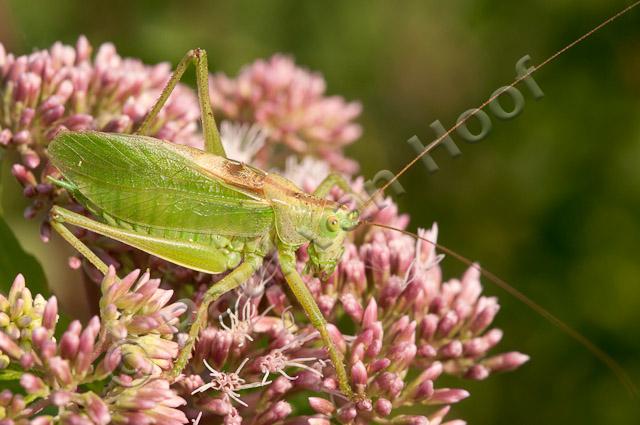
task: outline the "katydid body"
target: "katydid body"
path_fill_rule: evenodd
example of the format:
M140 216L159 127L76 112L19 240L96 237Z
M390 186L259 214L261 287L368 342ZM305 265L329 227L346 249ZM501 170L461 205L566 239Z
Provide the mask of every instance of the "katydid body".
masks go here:
M190 338L180 354L173 372L174 377L184 368L199 332L206 322L208 305L221 295L245 282L261 265L264 257L272 251L277 251L281 268L288 284L321 336L335 367L341 391L353 399L341 354L337 351L328 334L325 319L296 269L295 250L309 241L310 270L319 275L331 274L342 254L342 245L346 232L358 225L358 216L335 204L322 199L335 184L348 191L346 182L333 175L328 177L312 195L306 194L289 181L226 158L214 120L208 93L208 74L205 51L197 49L188 53L180 63L157 102L144 119L135 135L117 135L93 132L60 134L48 147L52 161L66 179L57 183L69 190L77 200L93 213L97 221L58 207L51 209L52 226L104 274L108 267L62 224L67 223L113 238L180 265L212 274L232 271L207 291L190 331ZM205 152L141 136L150 133L159 112L192 60L196 65L197 89L202 115ZM389 230L398 231L435 246L473 268L520 300L584 346L612 370L624 385L634 394L635 387L619 364L587 339L503 280L453 251L415 234L383 224L370 223ZM621 16L640 3L636 2L627 7L496 92L478 107L478 111L495 101L500 95L549 63L566 51ZM371 202L421 158L436 147L474 114L470 114L436 139L372 195L364 206Z
M229 273L207 291L190 331L190 338L180 354L173 371L174 376L180 373L186 364L198 334L205 324L209 304L221 295L245 282L261 265L266 254L277 251L283 275L313 324L317 328L334 364L342 392L351 397L352 393L341 356L330 339L324 318L296 268L295 251L304 244L310 242L310 270L321 276L332 273L341 256L346 232L357 224L358 215L333 202L322 199L339 180L332 176L310 196L284 178L226 158L206 95L206 56L202 50L194 50L185 56L163 93L137 132L146 133L190 61L196 61L198 90L202 112L206 152L144 136L90 132L63 132L48 146L49 157L65 179L57 183L64 187L93 214L95 220L56 206L51 211L52 226L102 272L106 274L107 266L65 227L63 223L83 228L122 242L179 265L210 274Z

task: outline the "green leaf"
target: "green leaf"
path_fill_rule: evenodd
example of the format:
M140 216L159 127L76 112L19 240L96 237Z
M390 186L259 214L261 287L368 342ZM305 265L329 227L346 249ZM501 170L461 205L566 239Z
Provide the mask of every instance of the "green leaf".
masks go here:
M24 373L23 371L13 370L0 370L0 381L8 381L19 380Z
M34 295L39 293L45 296L49 295L48 287L43 269L37 259L29 253L25 252L15 235L4 219L2 205L0 201L0 293L7 294L15 277L18 273L22 273L30 290ZM0 188L0 194L2 194L4 187L2 179L7 164L3 163L7 160L4 149L0 149Z
M44 272L40 264L35 257L24 251L24 250L11 229L1 215L0 217L0 293L7 294L14 279L18 273L22 273L26 280L27 286L34 295L39 293L46 297L49 295L49 291Z

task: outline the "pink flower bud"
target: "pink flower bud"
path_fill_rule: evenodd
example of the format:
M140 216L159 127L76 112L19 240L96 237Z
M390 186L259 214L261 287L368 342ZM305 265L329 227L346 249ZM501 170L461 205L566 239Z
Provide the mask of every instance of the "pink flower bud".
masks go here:
M62 104L53 105L42 112L40 116L43 123L50 126L54 124L54 123L62 118L65 112L65 108Z
M377 359L368 365L368 371L369 375L373 375L385 369L391 364L391 360L387 358L380 358L382 359Z
M387 416L391 413L392 409L392 403L388 400L384 398L380 398L375 402L374 407L375 411L378 415L383 417Z
M65 385L69 385L73 380L71 372L68 361L61 358L61 357L56 356L49 359L49 368L53 374L56 379L60 382Z
M41 78L37 75L30 72L19 75L16 91L14 93L14 101L21 102L32 107L34 105L39 93L41 82Z
M388 357L391 361L390 369L396 371L404 369L412 362L415 357L417 352L417 348L415 344L411 343L400 343L393 346L389 349Z
M287 402L282 400L275 403L268 411L261 415L259 419L258 424L269 424L278 423L284 420L292 411L291 405Z
M230 403L229 399L225 398L212 398L202 405L209 411L214 414L219 416L228 415L231 411L233 407Z
M43 381L39 378L29 373L26 373L21 376L20 381L21 386L30 394L37 393L45 389L45 385Z
M102 370L106 373L112 373L119 365L122 359L122 353L120 347L116 347L109 349L106 353L102 362Z
M356 407L359 412L371 412L373 409L373 405L370 399L367 398L359 400L356 404Z
M429 421L427 417L421 416L404 415L394 418L393 423L395 425L429 425Z
M37 183L34 175L29 171L22 165L18 164L14 164L12 167L12 173L17 180L24 186L35 186Z
M429 416L429 420L433 423L437 425L441 424L443 419L451 409L451 406L447 405L442 407L435 412L433 413ZM451 422L456 422L454 421L447 421L445 425L451 425Z
M530 358L529 356L518 352L509 352L504 354L503 354L492 357L488 359L483 362L484 366L485 366L492 371L508 371L513 370L517 368L528 361Z
M489 376L490 372L487 368L481 365L474 365L468 369L464 376L465 378L475 380L484 380Z
M362 327L365 329L370 327L373 323L377 321L378 315L378 309L377 304L374 297L372 297L369 302L363 314L362 319Z
M384 372L377 377L374 381L377 387L386 394L388 394L388 399L395 399L400 393L404 387L404 382L399 376L394 373L390 372Z
M466 390L459 389L455 389L443 388L444 389L439 389L434 392L428 403L432 405L443 404L453 404L458 402L466 398L470 395Z
M349 404L339 409L337 413L337 417L340 422L344 424L350 423L357 417L357 410L353 405Z
M97 425L106 425L110 423L111 417L108 407L98 396L88 393L87 398L87 412L93 423Z
M70 269L75 270L79 270L82 265L82 261L79 257L75 256L72 256L68 258L68 265Z
M357 386L366 386L368 378L367 372L364 365L360 360L352 366L351 371L351 375L353 383Z
M456 313L452 311L448 311L445 315L440 321L438 325L437 334L438 337L447 337L451 333L458 323L458 317Z
M76 131L87 130L91 129L93 122L93 117L89 115L83 114L75 114L64 120L63 125L71 131Z
M429 399L434 393L434 384L432 380L426 380L420 383L416 391L415 396L418 400L422 400Z
M26 130L22 130L14 134L13 138L13 142L18 146L22 145L26 145L30 143L31 141L31 134Z
M60 353L63 358L68 359L74 359L78 351L80 339L78 333L73 331L72 326L69 326L69 330L66 331L62 336L60 343Z
M481 332L489 326L495 317L498 312L500 308L494 298L492 302L483 308L474 318L469 328L472 333L477 334Z
M1 331L0 332L0 351L12 357L17 360L20 359L23 354L23 350L13 341L9 337L8 335Z
M53 425L54 421L52 417L50 416L38 416L30 421L30 425Z
M0 146L8 146L12 139L12 132L8 129L4 129L0 131Z
M22 112L22 113L19 120L20 124L20 127L29 127L32 121L35 116L35 110L32 108L25 108Z
M20 363L23 369L27 370L32 368L31 367L35 364L35 359L34 355L30 352L27 352L22 355L20 359Z
M279 397L283 395L293 388L293 383L288 379L282 376L280 376L274 380L267 390L269 398L275 398Z
M88 61L90 58L92 48L86 37L83 35L79 37L79 38L76 44L76 63L80 63Z
M11 402L10 409L16 412L19 412L25 409L26 405L24 398L22 395L17 394L16 396L15 394Z
M363 311L362 307L356 298L354 294L350 293L346 293L341 296L341 302L346 313L357 323L361 322Z
M317 397L308 397L310 407L318 413L323 414L328 416L332 414L335 410L335 405L330 401L326 399Z
M418 332L421 338L429 340L433 337L438 326L439 319L437 315L433 314L428 314L421 320Z
M348 252L346 252L344 261L340 264L340 268L345 277L344 278L345 282L352 284L360 291L366 287L366 279L365 266L363 261L356 257L348 258ZM355 256L356 254L352 254Z
M43 315L42 322L42 326L49 330L53 331L57 322L58 316L58 311L57 298L53 295L47 302Z
M0 391L0 406L7 406L11 401L13 397L13 393L8 389L7 389Z
M337 327L330 323L326 326L330 337L332 341L336 346L338 350L344 353L346 351L347 345L343 335Z
M125 115L122 115L116 118L115 118L107 123L102 130L105 132L122 133L131 127L132 123L131 118Z
M392 324L388 331L389 333L395 337L399 334L404 332L404 331L410 323L410 319L409 316L405 315L399 319Z
M463 347L462 343L458 340L454 340L441 347L438 353L442 358L447 359L457 358L461 356L463 352Z

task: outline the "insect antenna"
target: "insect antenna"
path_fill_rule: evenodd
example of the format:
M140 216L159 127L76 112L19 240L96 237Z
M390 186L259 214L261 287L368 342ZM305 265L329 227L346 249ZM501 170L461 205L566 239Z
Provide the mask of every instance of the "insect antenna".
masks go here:
M522 75L517 78L511 83L498 90L491 96L476 108L476 112L483 109L492 102L504 93L526 79L533 73L541 69L578 44L588 38L601 29L605 27L631 10L640 4L640 0L638 0L618 12L553 54L539 64L531 67ZM371 195L361 208L363 210L380 194L393 184L417 162L428 153L434 149L454 131L467 122L476 113L471 113L458 120L455 124L444 133L428 145L415 157L410 161L397 173Z
M505 291L537 313L588 350L612 372L629 393L633 399L638 398L638 389L621 365L603 350L597 346L586 337L573 328L536 302L495 274L476 263L459 253L436 242L420 236L414 233L383 224L367 221L362 221L361 224L374 226L402 233L418 240L424 241L432 245L442 252L477 270L488 280Z

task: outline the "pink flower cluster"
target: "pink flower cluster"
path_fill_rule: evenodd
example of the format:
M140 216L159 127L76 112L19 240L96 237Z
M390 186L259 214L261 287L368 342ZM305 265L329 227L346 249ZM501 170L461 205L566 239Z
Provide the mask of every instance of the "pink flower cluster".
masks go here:
M354 102L347 102L340 96L325 96L326 83L322 75L297 67L291 58L283 55L275 55L267 60L259 60L243 68L235 79L220 73L213 76L210 82L210 89L214 110L231 120L259 124L267 133L272 146L276 143L283 143L296 153L302 155L313 155L321 158L339 171L351 174L357 171L357 163L344 157L342 148L352 143L361 136L361 127L352 121L361 113L361 104Z
M53 200L64 202L46 179L47 175L57 175L46 159L46 145L61 130L95 130L126 133L132 131L156 100L172 72L168 62L149 67L136 59L126 59L119 56L112 44L102 44L92 60L92 47L84 37L80 37L75 47L56 43L49 49L17 57L10 53L0 44L0 146L18 153L22 161L13 166L13 174L24 187L24 195L34 201L24 214L29 218L34 217L39 211L46 210ZM199 110L195 95L188 87L179 85L153 126L155 137L193 145L201 143L197 133Z
M314 329L305 316L296 312L296 301L288 292L275 262L270 262L237 292L227 294L210 308L209 325L201 333L194 356L178 383L181 395L189 401L190 416L201 412L204 418L221 415L226 423L265 424L275 422L322 424L365 424L376 422L419 424L462 424L460 420L446 421L445 417L453 405L468 397L470 393L462 388L439 387L438 380L442 375L451 375L461 379L484 380L494 373L515 369L527 361L529 356L516 352L489 355L502 337L502 331L490 326L499 309L496 298L483 296L477 268L469 268L462 278L444 281L439 263L441 259L431 244L392 231L369 228L356 236L362 243L346 242L346 252L336 272L327 283L305 276L306 282L329 323L329 332L345 358L352 385L359 397L359 402L350 402L339 394L335 371ZM373 217L377 222L404 227L408 217L399 214L392 203ZM291 417L297 393L314 392L307 402L315 414ZM438 228L434 225L431 230L419 233L427 239L436 242ZM408 406L423 406L418 415L404 413ZM299 256L299 271L303 270L307 258L303 249Z
M372 423L458 425L463 421L446 419L455 404L470 396L463 379L484 380L494 373L515 369L529 359L519 352L491 354L503 333L491 325L499 309L497 298L483 296L478 269L471 266L460 279L443 280L439 256L431 242L419 241L401 233L364 226L351 233L336 272L325 282L309 276L303 277L328 323L328 331L344 359L356 400L349 400L340 393L334 368L317 333L287 288L275 256L269 257L260 271L237 290L224 295L209 308L208 322L200 334L192 358L177 379L170 372L185 341L194 310L204 291L219 278L188 270L82 231L75 233L111 267L107 276L93 276L100 284L99 315L83 326L75 320L56 338L58 311L56 298L33 297L19 275L6 298L0 295L0 377L19 382L19 389L0 391L0 425L47 424L181 424L189 422L261 425L276 423L322 425L334 423L361 425ZM131 132L157 97L170 72L168 65L146 66L136 59L121 59L111 45L103 45L92 60L88 42L82 37L75 48L56 44L51 49L16 58L0 48L0 145L21 155L21 163L14 164L13 173L23 185L25 195L35 201L26 216L33 216L53 201L89 215L61 189L50 186L43 177L57 174L47 163L46 144L60 129ZM360 127L352 121L360 113L360 105L324 95L325 83L321 76L296 67L291 59L279 55L244 68L235 80L219 74L210 78L213 107L229 120L221 125L223 142L235 157L252 158L265 169L286 166L284 174L310 192L329 171L355 172L357 164L345 158L341 150L360 135ZM199 145L197 102L191 89L180 85L153 127L156 136L182 143ZM404 229L409 222L388 199L385 208L362 212L373 221ZM133 270L120 280L115 271L128 268L150 268L162 281ZM303 274L309 256L303 247L298 254L298 269ZM285 159L278 156L277 142L296 154ZM437 226L419 234L435 243ZM351 182L356 193L364 193L361 178ZM172 303L173 288L189 298ZM441 377L447 375L456 387L443 386Z
M178 319L187 309L183 303L167 304L173 292L159 289L159 281L135 271L121 280L115 278L115 272L112 268L101 284L103 295L100 302L100 317L93 317L84 328L78 321L72 321L58 340L55 336L58 317L57 299L53 296L47 301L40 295L32 296L21 274L16 278L7 297L0 295L0 373L5 381L17 380L26 394L5 389L0 392L0 425L46 425L57 423L68 425L85 424L89 425L154 423L171 425L185 423L187 418L177 407L185 404L185 400L176 395L161 375L162 370L170 367L178 349ZM55 416L44 412L52 410L59 412Z

